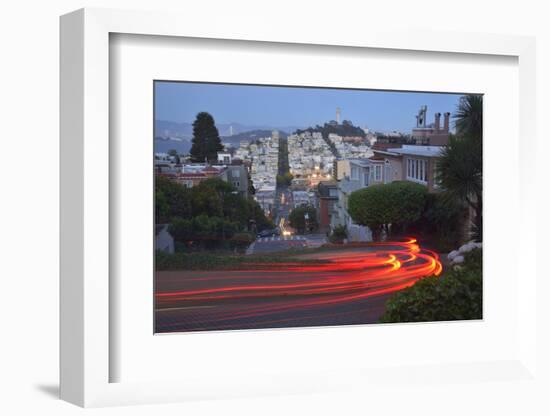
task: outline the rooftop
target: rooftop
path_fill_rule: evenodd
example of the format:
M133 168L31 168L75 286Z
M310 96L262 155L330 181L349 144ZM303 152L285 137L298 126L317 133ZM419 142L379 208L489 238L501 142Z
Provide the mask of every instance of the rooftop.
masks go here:
M395 153L405 155L410 155L430 157L440 157L442 151L444 147L442 146L434 146L412 145L404 145L400 148L396 148L389 150L391 153Z

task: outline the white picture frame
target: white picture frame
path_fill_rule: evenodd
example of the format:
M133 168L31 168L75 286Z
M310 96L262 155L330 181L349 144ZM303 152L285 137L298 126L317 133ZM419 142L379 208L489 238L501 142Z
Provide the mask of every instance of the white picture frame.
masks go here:
M524 146L518 146L520 171L519 207L521 227L524 231L515 254L524 274L517 295L519 327L517 356L497 362L445 363L436 366L418 364L413 379L422 382L437 379L444 372L443 379L477 383L487 378L537 382L536 291L537 272L533 254L525 242L536 241L535 193L534 184L529 175L536 138L535 78L535 42L533 38L502 35L459 33L407 32L391 27L359 32L351 27L329 32L313 27L307 31L281 31L279 26L267 24L244 35L234 32L230 24L204 28L199 19L181 24L182 16L166 13L136 12L101 9L83 9L61 17L61 367L61 398L84 407L190 400L200 398L235 397L285 393L314 393L346 389L353 383L358 391L390 377L405 377L406 370L371 367L368 372L346 368L330 370L329 377L319 378L317 374L293 374L288 372L244 383L226 375L217 383L195 377L178 381L134 382L111 382L110 367L118 358L110 348L110 308L114 308L109 278L113 262L109 251L110 201L109 112L110 83L109 68L109 34L122 34L217 39L309 45L431 52L443 54L497 55L517 58L519 71L519 138Z

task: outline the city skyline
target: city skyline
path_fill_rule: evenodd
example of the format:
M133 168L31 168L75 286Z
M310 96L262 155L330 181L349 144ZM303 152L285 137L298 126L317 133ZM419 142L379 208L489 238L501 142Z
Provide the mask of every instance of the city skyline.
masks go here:
M428 124L432 122L435 113L454 112L462 93L445 93L390 91L303 87L271 86L185 82L157 81L155 85L155 119L183 123L192 123L197 113L203 111L210 112L219 124L241 124L258 126L263 125L279 128L288 126L311 127L336 119L337 107L341 112L340 120L351 120L355 125L375 131L397 131L408 133L415 125L415 117L421 105L427 105L428 109L427 118Z

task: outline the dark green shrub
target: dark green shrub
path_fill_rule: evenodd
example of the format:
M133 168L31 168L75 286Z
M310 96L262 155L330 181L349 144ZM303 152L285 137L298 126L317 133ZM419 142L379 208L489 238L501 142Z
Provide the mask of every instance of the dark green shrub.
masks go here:
M236 233L231 239L229 242L232 248L239 250L243 250L247 248L255 239L253 235L250 233Z
M337 225L332 231L332 232L329 237L329 241L334 244L342 244L344 239L345 239L349 236L347 234L347 230L346 226L342 225Z
M398 292L387 301L384 314L379 321L383 323L408 322L443 321L478 319L482 319L482 250L476 250L466 254L463 265L455 266L440 277L428 277L419 281L411 287Z

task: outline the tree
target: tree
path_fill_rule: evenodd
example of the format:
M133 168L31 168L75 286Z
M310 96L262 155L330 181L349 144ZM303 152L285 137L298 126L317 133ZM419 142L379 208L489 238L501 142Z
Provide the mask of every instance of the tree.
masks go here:
M174 157L175 161L175 163L180 163L180 158L178 153L176 149L170 149L167 154L170 156Z
M249 203L250 219L255 225L255 231L262 231L268 229L273 229L275 226L273 222L265 216L265 214L258 202L251 198L248 202Z
M274 227L273 223L267 218L259 205L255 200L242 197L233 186L219 178L210 178L190 189L164 176L159 175L155 176L155 194L156 224L171 223L170 231L176 241L191 249L239 247L251 238L245 238L244 234L258 230L262 230ZM232 243L227 242L237 233L242 234L237 241Z
M225 193L224 190L228 193L232 186L218 178L211 178L202 182L198 185L192 188L192 206L193 216L204 215L212 217L223 217L223 197Z
M293 176L290 172L286 172L285 174L280 174L276 176L276 181L278 186L290 186L292 182Z
M289 217L290 226L296 230L300 235L307 231L314 231L318 226L316 209L311 205L304 204L294 209L290 212Z
M248 189L248 194L251 196L255 195L256 191L254 186L253 183L252 178L251 180L250 175L247 175Z
M435 192L426 194L426 202L424 210L420 219L412 225L414 235L429 235L431 244L433 248L440 252L448 252L460 245L463 240L465 216L465 205L462 201L450 198L443 192Z
M190 218L192 213L191 206L191 190L166 177L159 175L155 175L155 218L157 224L167 223L171 222L173 218Z
M389 225L393 228L404 228L420 219L424 208L427 191L426 187L415 183L403 181L396 181L388 184L373 185L354 192L350 195L348 202L348 211L354 222L360 225L368 226L372 231L374 240L378 239L383 228L390 230Z
M250 208L247 199L240 195L233 185L219 178L209 178L198 185L192 188L192 196L193 215L199 215L203 214L214 217L221 217L228 218L236 222L245 228L250 216Z
M214 119L208 112L199 112L193 124L193 135L192 144L190 152L192 162L204 162L205 160L212 161L217 159L217 152L223 150L223 146L220 139L218 129L216 128Z
M474 223L474 235L477 241L481 241L482 237L482 150L481 139L473 136L459 137L450 136L449 144L444 149L436 167L438 175L437 176L439 184L443 189L448 198L464 202L470 208L475 212Z
M482 95L465 95L460 99L456 113L454 115L456 131L458 135L475 138L481 140L482 134Z
M445 149L437 165L438 180L444 191L449 197L463 202L475 212L472 229L474 238L478 241L482 241L482 131L483 127L482 118L482 95L466 95L461 98L454 116L457 135L456 137L451 136L449 144Z

